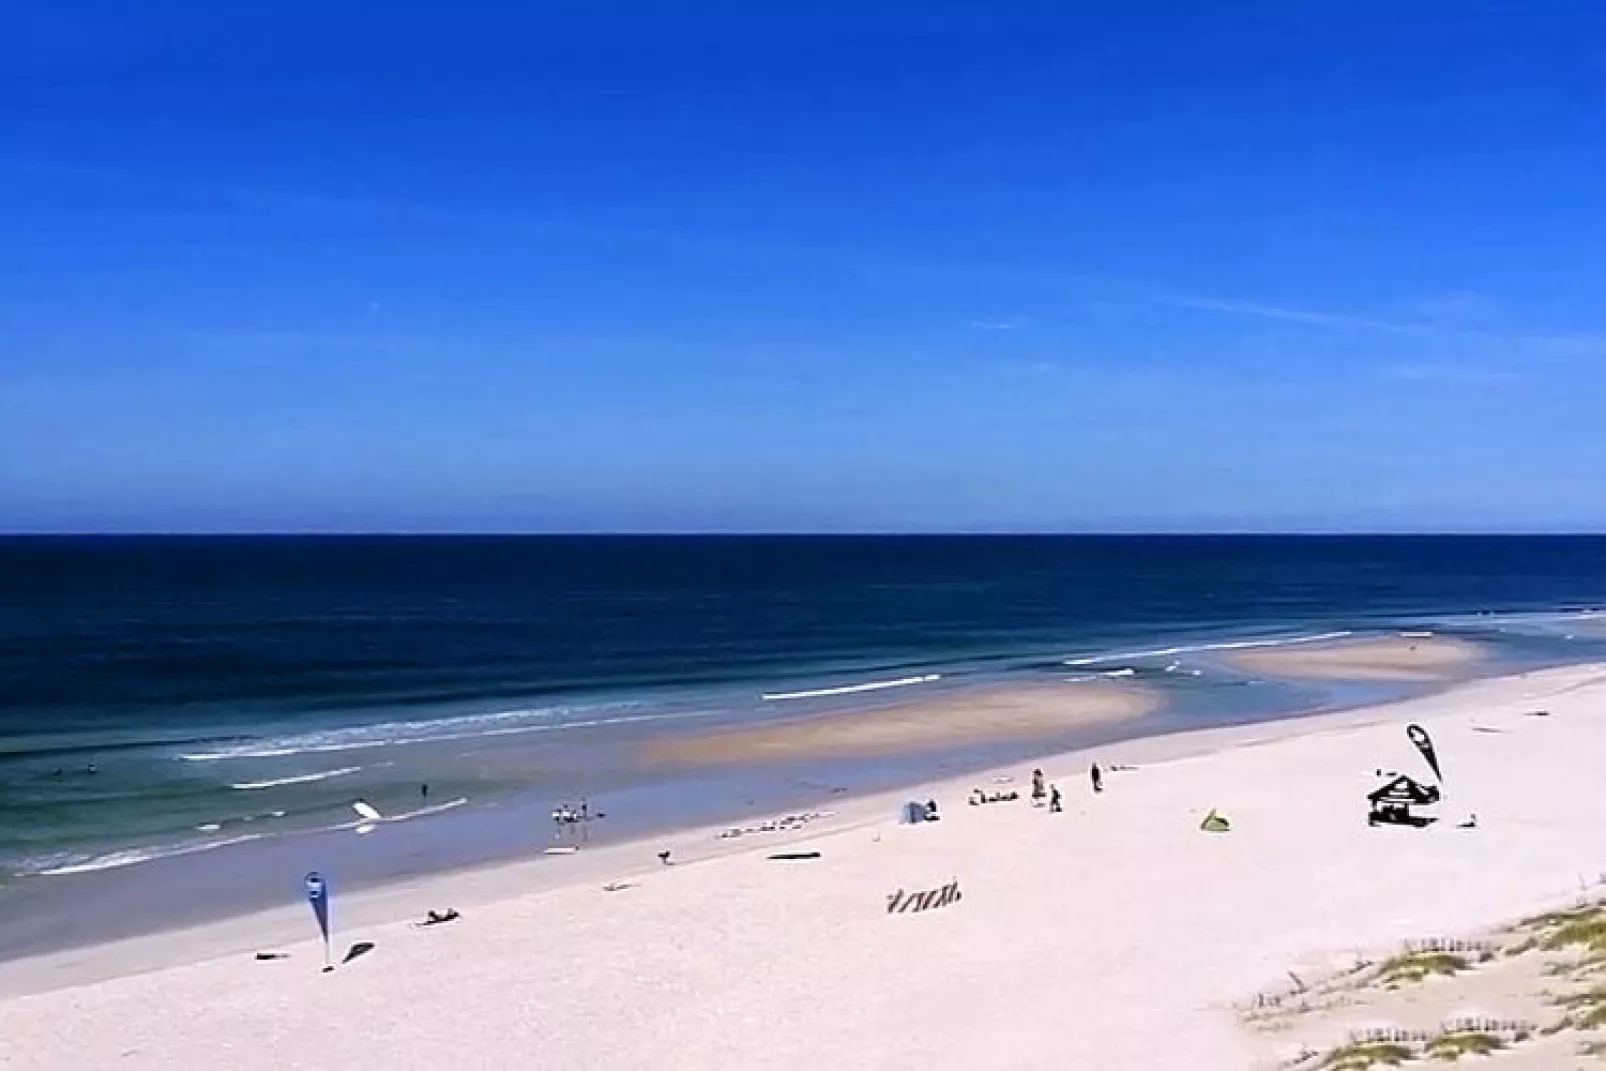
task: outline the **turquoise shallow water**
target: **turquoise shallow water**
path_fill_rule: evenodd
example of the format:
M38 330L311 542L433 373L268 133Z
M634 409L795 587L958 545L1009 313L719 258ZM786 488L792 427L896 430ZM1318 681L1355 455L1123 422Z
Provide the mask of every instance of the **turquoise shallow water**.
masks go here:
M12 887L111 871L127 874L148 859L229 858L353 823L352 800L365 799L414 830L443 825L478 831L413 861L419 868L496 855L528 843L528 821L498 833L501 814L583 794L632 800L611 828L639 828L792 799L791 783L870 787L1077 742L1067 739L787 772L737 772L710 780L641 766L634 745L652 736L861 706L1004 682L1110 675L1162 688L1167 708L1129 731L1148 732L1266 717L1384 697L1387 689L1251 681L1221 662L1221 652L1237 644L1297 642L1321 634L1427 626L1483 638L1505 666L1536 665L1598 656L1606 634L1586 608L1606 601L1606 540L1520 538L482 539L0 539L0 879ZM374 877L397 870L398 860L375 858Z

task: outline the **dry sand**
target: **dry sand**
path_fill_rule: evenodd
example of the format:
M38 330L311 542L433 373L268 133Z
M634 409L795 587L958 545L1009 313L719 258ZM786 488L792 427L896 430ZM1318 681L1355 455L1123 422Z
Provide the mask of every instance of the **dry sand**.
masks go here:
M1073 682L978 691L875 709L783 721L756 727L655 742L646 749L650 759L687 765L897 753L959 746L980 741L1048 737L1081 727L1138 717L1157 708L1161 700L1151 689L1098 682Z
M1399 636L1295 645L1233 652L1226 660L1241 670L1267 676L1305 679L1419 682L1449 681L1464 677L1488 654L1484 646L1449 636Z
M963 801L977 777L838 805L838 815L797 832L721 843L712 831L463 873L334 900L338 952L356 940L376 944L366 956L324 975L305 905L170 935L0 966L0 1064L10 1068L497 1068L990 1069L1206 1071L1261 1067L1265 1044L1238 1021L1241 1001L1294 971L1324 970L1366 948L1473 929L1570 899L1606 866L1606 667L1587 665L1474 684L1394 707L1124 743L1098 750L1098 762L1138 767L1112 774L1101 797L1087 791L1085 754L1038 762L1066 793L1066 814L1052 815L1025 802L969 807ZM1418 769L1401 723L1409 718L1433 732L1447 779L1447 821L1424 830L1367 827L1364 798L1377 766ZM958 882L960 901L919 913L888 915L887 897ZM936 825L897 826L897 800L932 795L946 816ZM464 911L459 923L414 930L404 919L450 904ZM1231 833L1203 833L1198 822L1212 806L1232 818ZM281 947L290 959L255 963L255 947ZM787 862L766 858L783 847L821 857ZM671 846L680 865L658 866L658 848ZM1455 828L1464 811L1478 812L1478 829Z

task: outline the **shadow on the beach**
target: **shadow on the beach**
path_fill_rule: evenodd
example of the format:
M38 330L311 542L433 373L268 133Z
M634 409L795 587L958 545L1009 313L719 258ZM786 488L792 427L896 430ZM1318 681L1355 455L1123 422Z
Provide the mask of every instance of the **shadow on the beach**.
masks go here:
M351 945L341 963L348 964L374 950L376 946L374 942L368 941L360 941Z

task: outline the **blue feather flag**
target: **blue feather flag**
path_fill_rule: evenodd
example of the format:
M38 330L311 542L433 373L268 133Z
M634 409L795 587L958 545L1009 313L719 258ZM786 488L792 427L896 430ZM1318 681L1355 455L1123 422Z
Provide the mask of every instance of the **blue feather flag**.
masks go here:
M306 895L314 913L324 942L325 952L325 967L330 970L329 905L329 887L318 872L310 872L305 879Z

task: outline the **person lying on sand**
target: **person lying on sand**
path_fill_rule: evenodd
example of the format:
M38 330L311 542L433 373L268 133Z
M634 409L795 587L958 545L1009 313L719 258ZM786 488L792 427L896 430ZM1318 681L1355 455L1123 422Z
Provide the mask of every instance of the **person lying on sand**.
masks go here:
M457 921L462 915L454 908L449 908L444 912L438 912L432 909L428 912L425 920L415 925L424 927Z
M1012 790L1008 793L998 792L990 795L978 788L974 789L969 801L972 806L995 802L1014 801L1019 799L1019 792Z

